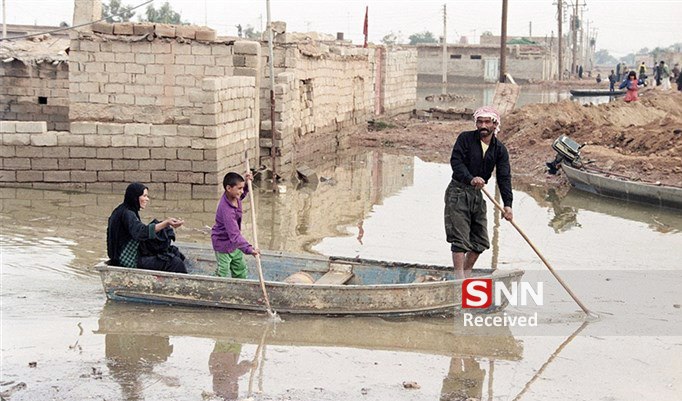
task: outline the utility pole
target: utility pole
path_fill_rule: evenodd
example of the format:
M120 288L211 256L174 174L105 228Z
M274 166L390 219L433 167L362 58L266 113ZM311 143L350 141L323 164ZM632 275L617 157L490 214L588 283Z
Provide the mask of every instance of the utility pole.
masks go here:
M2 0L2 16L3 20L2 22L3 26L2 31L2 37L3 39L7 37L6 18L6 0Z
M573 15L571 19L572 41L572 58L571 71L570 76L574 76L576 72L577 61L578 33L578 29L580 22L578 19L578 0L573 0L575 1L574 6Z
M447 94L447 76L448 68L447 45L447 18L446 3L443 6L443 25L442 48L442 94Z
M562 61L563 53L563 41L562 24L563 20L562 16L563 4L563 0L557 0L558 10L557 18L558 24L558 46L557 50L558 54L558 79L559 81L563 80L563 59Z
M529 21L529 39L532 38L532 21Z
M550 59L549 66L549 70L548 79L551 79L552 75L553 67L553 54L554 36L554 32L552 29L551 34L551 36L549 42L549 55Z
M504 83L506 79L506 53L507 31L507 22L508 0L502 0L502 10L501 33L500 54L499 77L499 82Z
M274 68L273 31L270 8L270 0L266 0L266 12L268 35L269 58L270 92L270 114L271 130L272 144L270 149L272 166L273 192L278 191L277 182L277 154L278 150L276 145L277 141L275 117L275 85Z

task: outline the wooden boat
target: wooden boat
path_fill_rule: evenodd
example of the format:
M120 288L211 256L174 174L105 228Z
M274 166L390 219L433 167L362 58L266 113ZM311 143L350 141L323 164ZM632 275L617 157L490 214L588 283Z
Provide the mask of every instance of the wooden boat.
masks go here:
M566 163L562 163L562 167L571 185L580 190L608 197L672 208L682 209L682 188L631 181L597 172L589 171L582 169L577 169Z
M593 96L620 96L625 94L627 92L624 90L617 90L611 91L607 89L571 89L570 91L571 95L576 97Z
M453 314L461 305L461 280L455 280L453 269L448 266L423 265L348 258L333 258L310 255L293 255L280 252L263 252L261 258L267 292L273 309L279 313L342 315L400 315ZM193 245L180 245L182 252L187 256L190 274L179 274L111 266L103 264L97 266L107 296L110 300L228 308L264 311L264 301L256 271L254 258L248 257L249 275L247 279L222 278L214 276L216 262L211 246ZM474 269L474 276L490 278L510 286L512 281L518 281L523 274L523 270L510 270ZM308 275L313 283L289 283L284 280L294 275ZM504 308L505 304L497 306L493 305L490 309L475 311L491 312Z
M260 340L269 345L304 347L334 347L409 352L446 356L467 355L509 360L520 360L524 345L512 335L509 327L465 327L454 324L452 318L410 317L388 319L377 317L335 317L290 315L274 327L257 314L247 312L179 307L156 306L152 309L140 304L128 304L108 301L104 306L99 319L97 334L124 336L189 337L203 338L242 344L258 344Z

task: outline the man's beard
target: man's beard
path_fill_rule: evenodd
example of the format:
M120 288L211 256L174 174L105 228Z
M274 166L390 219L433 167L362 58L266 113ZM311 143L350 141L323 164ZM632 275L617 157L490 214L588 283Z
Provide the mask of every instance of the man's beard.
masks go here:
M491 131L485 128L480 128L482 129L478 129L479 136L482 138L483 138L491 134Z

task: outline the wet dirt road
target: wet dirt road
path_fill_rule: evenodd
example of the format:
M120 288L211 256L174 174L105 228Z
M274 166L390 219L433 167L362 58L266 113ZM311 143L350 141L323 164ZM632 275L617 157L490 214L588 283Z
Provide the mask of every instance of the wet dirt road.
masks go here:
M463 400L467 398L501 400L581 400L682 399L682 314L679 284L682 278L682 215L678 212L601 199L573 191L563 198L538 186L515 190L515 219L584 302L601 317L586 327L577 307L509 224L496 219L489 204L489 227L493 248L481 256L480 265L527 269L526 278L545 282L544 305L509 307L510 316L538 315L539 327L501 327L489 329L464 327L458 317L409 319L288 317L273 327L264 314L158 306L107 303L93 266L105 257L105 232L107 215L122 200L122 194L94 194L10 188L0 188L0 238L2 273L2 374L0 391L9 392L10 400L210 400L251 398L260 400ZM287 188L286 194L257 193L258 231L262 248L425 263L449 264L450 257L442 226L442 196L450 176L449 166L423 162L416 158L371 153L330 157L317 170L326 179L315 187ZM181 194L151 194L151 205L142 213L143 221L175 215L188 221L177 236L185 242L208 242L217 198L191 199ZM250 219L245 219L245 235L250 238Z

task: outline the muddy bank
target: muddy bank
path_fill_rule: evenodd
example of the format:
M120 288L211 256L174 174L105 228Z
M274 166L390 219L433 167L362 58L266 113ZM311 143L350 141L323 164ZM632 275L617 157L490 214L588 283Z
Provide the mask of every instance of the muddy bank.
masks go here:
M671 91L665 92L646 89L641 92L639 102L628 104L619 99L608 104L594 105L580 105L571 101L548 104L537 104L524 106L503 118L500 137L509 149L514 173L517 179L527 182L561 185L565 183L562 178L546 174L545 162L554 158L551 142L562 134L568 135L578 142L587 144L582 150L583 159L602 169L639 180L682 186L682 93ZM413 119L404 116L385 121L389 126L380 130L358 132L354 139L356 144L367 147L380 148L385 151L418 156L427 161L447 163L456 137L460 132L474 128L473 121L434 121Z

